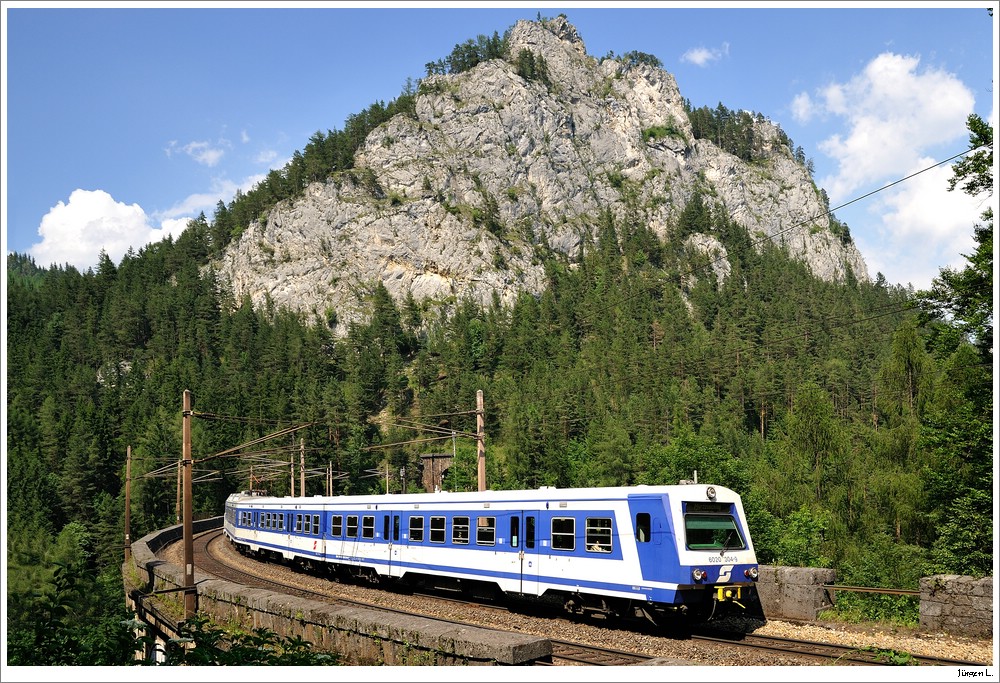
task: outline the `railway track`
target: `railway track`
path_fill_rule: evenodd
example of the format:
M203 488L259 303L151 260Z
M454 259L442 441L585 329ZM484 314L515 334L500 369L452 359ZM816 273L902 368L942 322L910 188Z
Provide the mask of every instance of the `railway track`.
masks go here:
M874 648L861 648L828 643L751 634L722 634L714 636L703 634L692 634L692 639L709 642L723 643L729 646L745 647L785 654L794 654L805 657L822 660L829 663L845 665L896 665L949 666L982 666L982 663L902 653Z
M739 648L832 665L851 666L862 665L983 666L983 662L972 662L868 648L863 648L738 632L700 629L696 632L658 633L666 640L688 640L722 648ZM226 541L220 531L214 531L194 537L195 553L199 570L233 582L333 604L342 604L412 616L414 612L292 585L288 581L265 578L252 571L257 561L242 558L246 568L234 568L232 561L223 558ZM537 662L541 665L606 666L634 665L653 660L654 656L637 652L631 652L590 644L550 638L552 645L551 661ZM507 611L505 607L451 596L411 594L413 596L482 609L488 608ZM484 628L481 624L421 614L425 617L446 623ZM663 658L672 658L666 651ZM677 664L685 664L684 660L677 660ZM727 661L724 655L719 661Z

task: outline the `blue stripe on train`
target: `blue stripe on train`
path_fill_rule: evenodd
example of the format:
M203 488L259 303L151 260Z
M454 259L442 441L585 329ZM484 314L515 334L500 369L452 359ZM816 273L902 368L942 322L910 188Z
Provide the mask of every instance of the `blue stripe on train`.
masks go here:
M413 571L421 571L425 573L429 570L438 573L482 580L520 580L543 583L573 590L585 589L609 592L613 591L634 593L638 597L659 602L674 603L676 598L677 590L647 587L600 581L584 581L565 579L561 577L502 571L479 571L466 568L414 562L392 561L382 558L378 558L320 553L304 549L296 549L274 544L235 537L236 542L251 543L277 552L292 551L298 555L329 562L358 564L374 567L378 566L403 568Z

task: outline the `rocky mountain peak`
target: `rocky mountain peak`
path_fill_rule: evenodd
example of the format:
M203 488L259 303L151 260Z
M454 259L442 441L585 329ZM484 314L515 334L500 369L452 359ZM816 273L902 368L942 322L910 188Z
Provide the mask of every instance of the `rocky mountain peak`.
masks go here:
M696 191L710 197L757 240L774 239L824 280L841 281L849 270L860 280L868 280L866 265L853 243L833 234L821 195L807 171L781 140L778 127L762 118L754 122L754 134L762 141L761 158L752 165L695 135L674 77L649 62L589 57L575 27L562 17L516 23L508 33L508 58L488 60L463 73L428 76L419 83L414 116L398 115L370 133L355 155L355 168L308 187L303 197L277 204L263 220L251 224L214 266L238 299L245 295L330 320L334 311L341 335L352 322L366 319L371 286L380 281L400 303L409 295L433 305L450 305L466 296L486 305L495 298L509 304L522 290L539 294L544 286L543 260L554 255L573 261L605 211L619 221L642 219L662 240L672 239L678 217ZM686 240L687 247L725 254L714 235ZM728 262L715 268L717 275L729 274Z

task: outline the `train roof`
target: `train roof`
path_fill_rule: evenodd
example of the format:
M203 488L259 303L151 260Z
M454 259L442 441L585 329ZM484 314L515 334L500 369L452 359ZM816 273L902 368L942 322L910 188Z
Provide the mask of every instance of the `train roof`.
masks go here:
M472 492L450 492L333 496L283 497L267 496L247 491L231 494L228 500L249 503L267 504L279 502L285 505L294 502L302 505L353 504L425 504L469 503L559 500L612 500L638 496L681 496L688 499L708 500L710 496L706 492L709 487L715 490L714 499L724 503L739 500L739 496L732 490L722 486L702 483L686 483L675 485L644 485L613 487L567 488L547 487L519 490L492 490Z

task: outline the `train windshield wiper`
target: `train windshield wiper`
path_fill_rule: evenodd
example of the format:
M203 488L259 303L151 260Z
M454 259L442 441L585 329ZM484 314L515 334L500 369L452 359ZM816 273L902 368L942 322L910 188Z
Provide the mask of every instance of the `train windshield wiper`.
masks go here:
M720 552L720 556L724 556L729 547L729 544L732 539L735 530L730 530L723 545L722 551Z

